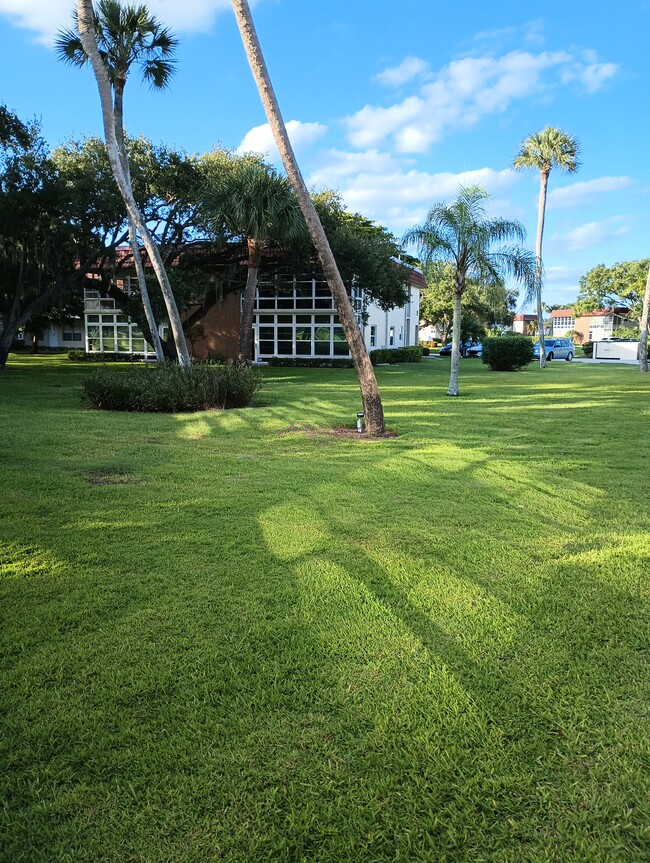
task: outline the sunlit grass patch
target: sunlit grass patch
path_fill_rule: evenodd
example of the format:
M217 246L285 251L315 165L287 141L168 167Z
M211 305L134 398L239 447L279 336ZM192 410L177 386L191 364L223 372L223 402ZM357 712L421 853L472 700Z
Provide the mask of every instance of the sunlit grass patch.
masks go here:
M643 409L650 387L635 369L564 364L503 376L473 362L462 366L460 399L445 398L448 362L378 369L388 426L400 435L371 444L329 432L353 424L360 404L352 371L265 369L262 405L230 412L144 415L89 411L78 404L84 366L39 357L22 359L1 378L0 579L3 715L0 739L4 809L0 858L15 861L238 863L248 860L381 863L397 861L640 863L650 852L647 636L649 627L650 441Z

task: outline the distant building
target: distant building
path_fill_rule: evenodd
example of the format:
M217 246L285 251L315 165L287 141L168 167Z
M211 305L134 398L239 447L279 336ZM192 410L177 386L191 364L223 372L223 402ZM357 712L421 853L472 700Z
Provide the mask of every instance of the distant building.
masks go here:
M513 318L513 324L512 328L514 332L529 336L537 335L537 315L525 314L516 314Z
M556 309L551 312L552 326L552 336L561 337L570 331L574 332L578 341L600 341L611 338L615 331L627 328L633 328L636 322L628 317L626 308L610 308L597 310L588 315L576 317L573 308Z

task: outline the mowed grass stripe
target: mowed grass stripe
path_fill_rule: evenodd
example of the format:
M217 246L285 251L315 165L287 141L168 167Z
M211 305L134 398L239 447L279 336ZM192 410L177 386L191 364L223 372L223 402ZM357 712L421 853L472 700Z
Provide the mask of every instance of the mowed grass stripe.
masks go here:
M650 385L634 368L552 363L548 370L496 375L471 359L461 367L461 399L446 399L447 360L377 370L392 438L371 443L330 434L332 427L354 426L360 398L353 371L264 369L265 385L252 409L175 416L114 414L86 410L78 398L86 367L51 357L16 357L0 380L0 525L2 590L3 799L2 859L43 863L54 861L363 861L643 861L649 856L648 614Z

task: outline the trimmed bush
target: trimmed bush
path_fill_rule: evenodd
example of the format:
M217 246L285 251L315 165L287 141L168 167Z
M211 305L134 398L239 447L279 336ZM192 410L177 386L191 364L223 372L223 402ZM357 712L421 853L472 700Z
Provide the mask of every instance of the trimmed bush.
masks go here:
M530 338L519 335L514 335L507 338L488 338L483 341L482 362L495 371L514 371L520 369L534 360L533 343Z
M135 365L127 369L104 367L92 372L82 383L82 396L91 407L104 410L177 413L244 407L250 405L253 396L262 384L258 369L233 364L215 365L197 364L189 371L175 364L165 364L158 366Z
M67 353L69 361L83 361L103 363L139 363L144 361L142 354L98 352L89 353L81 349L69 349Z
M269 357L268 364L275 367L322 368L354 368L353 359L340 357L336 358L319 358L297 357L274 357Z
M393 349L376 349L369 352L370 359L373 366L381 364L410 363L420 363L423 354L423 350L421 346L412 346Z
M588 340L584 342L582 346L583 352L585 357L589 358L593 357L594 343Z

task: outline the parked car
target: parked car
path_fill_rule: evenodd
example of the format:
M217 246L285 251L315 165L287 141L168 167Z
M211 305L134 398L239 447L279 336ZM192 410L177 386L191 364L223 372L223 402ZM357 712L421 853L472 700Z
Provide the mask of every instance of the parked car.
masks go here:
M547 360L562 359L569 361L573 360L575 353L575 349L572 340L568 339L563 339L545 338L544 341ZM534 354L535 358L539 358L540 352L540 343L536 342L533 347Z
M473 357L482 358L482 350L483 348L482 343L472 343L466 352L466 356Z
M477 344L470 341L466 341L460 343L460 355L464 357L467 356L482 356L482 345ZM444 357L446 356L450 356L452 351L452 341L440 348L439 355ZM481 353L472 353L472 350L472 349L481 348Z

